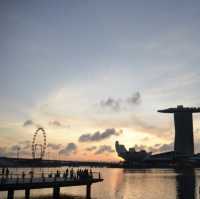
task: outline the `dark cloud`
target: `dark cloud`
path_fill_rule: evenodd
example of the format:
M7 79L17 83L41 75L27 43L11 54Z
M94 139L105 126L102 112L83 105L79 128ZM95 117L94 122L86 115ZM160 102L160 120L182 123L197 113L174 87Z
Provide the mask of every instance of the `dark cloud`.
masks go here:
M135 92L137 93L134 93L131 97L127 98L127 102L132 105L137 105L141 103L141 96L139 92Z
M97 155L104 153L111 153L116 152L110 147L112 146L107 145L103 145L99 147L99 149L94 153Z
M2 148L3 150L0 149L0 156L1 156L5 155L3 156L13 157L17 157L17 153L19 152L19 157L29 157L30 159L31 155L31 141L25 140L23 141L21 141L17 143L6 148Z
M31 155L31 142L29 141L22 141L14 145L12 145L5 150L4 151L4 155L10 157L17 157L17 153L19 152L19 157L29 157L30 159Z
M88 147L84 150L88 151L92 151L96 150L97 147L95 146L90 146L92 147Z
M114 136L118 136L122 133L121 129L120 131L117 131L113 128L109 128L111 129L107 129L103 132L102 133L98 131L92 134L84 134L79 137L79 142L89 142L100 141L108 138L114 135Z
M19 157L22 158L20 157L25 157L30 158L32 154L31 155L31 150L19 150ZM8 150L5 154L6 156L11 157L17 157L17 150Z
M71 153L76 153L77 147L75 143L68 143L70 144L66 144L68 145L63 149L59 151L59 154L64 155L68 155L66 156L73 154Z
M60 144L56 144L50 143L46 146L54 150L56 150L60 149L62 145Z
M26 120L23 124L24 127L33 126L36 124L31 120Z
M172 142L168 144L156 144L153 146L147 147L149 146L143 145L136 145L132 148L135 148L136 151L143 150L145 150L149 152L155 153L159 153L171 151L173 150L173 144Z
M164 121L158 119L154 120L149 120L150 117L148 115L148 119L145 115L141 116L143 117L136 115L138 113L134 113L129 116L125 117L121 117L117 118L109 117L100 118L99 120L95 120L95 124L101 127L101 128L105 128L108 126L112 126L119 130L119 128L126 129L124 128L130 129L129 131L135 132L139 133L144 134L150 138L148 139L152 139L154 137L163 138L167 141L169 141L174 138L173 137L172 130L172 126L170 123L170 121L166 123L164 123ZM147 142L147 138L145 138L146 140Z
M111 98L109 98L105 100L101 100L100 102L100 106L103 108L108 108L115 111L119 111L121 107L121 100L120 99L116 99L118 100Z
M130 96L131 97L121 99L119 98L120 99L115 99L111 97L107 98L108 99L102 100L100 102L100 107L102 108L109 109L115 111L120 111L124 109L125 110L129 107L134 105L138 105L140 104L142 100L141 101L141 96L140 92L136 92L134 93Z
M36 123L32 120L26 120L23 124L24 127L31 127L32 126L38 128L42 128L42 125Z
M9 150L11 151L15 151L19 149L20 151L23 150L31 149L31 141L25 140L26 141L22 141L20 142L15 145L11 146Z

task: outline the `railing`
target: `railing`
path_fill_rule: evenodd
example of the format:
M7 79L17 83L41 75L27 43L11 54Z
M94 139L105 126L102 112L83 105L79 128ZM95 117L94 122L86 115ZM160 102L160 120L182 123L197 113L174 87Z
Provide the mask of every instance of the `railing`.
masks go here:
M31 172L14 173L0 174L0 184L7 184L34 183L49 182L53 182L58 181L56 182L71 181L90 180L98 179L102 179L101 176L100 172L93 172L90 170L81 170L79 169L75 171L73 170L67 170L64 172L56 171L58 172L40 172L34 173L30 171Z
M58 170L55 172L45 172L35 173L32 171L27 172L23 171L19 174L20 173L11 173L7 168L6 171L2 169L2 174L0 174L0 191L7 191L7 199L14 199L14 194L15 190L25 190L25 198L28 199L30 198L30 190L32 189L53 188L53 198L56 199L60 198L60 188L62 187L75 186L86 186L86 198L90 199L91 197L91 187L92 183L95 183L103 181L99 172L92 172L92 170L82 169L77 169L76 171L72 169L66 169L63 173Z

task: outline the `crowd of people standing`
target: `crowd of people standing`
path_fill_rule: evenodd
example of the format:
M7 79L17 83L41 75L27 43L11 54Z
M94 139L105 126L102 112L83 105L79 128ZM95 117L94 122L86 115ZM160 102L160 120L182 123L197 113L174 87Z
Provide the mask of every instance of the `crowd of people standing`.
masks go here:
M33 170L30 171L26 173L23 170L21 174L19 174L19 173L14 176L12 172L7 168L2 168L1 171L0 175L1 177L1 183L5 182L9 179L16 178L18 182L21 178L23 182L27 177L32 182L35 174L36 176L34 177L38 178L42 178L44 182L46 178L54 178L56 180L60 178L62 178L66 180L80 180L91 179L93 178L93 174L92 169L79 169L79 168L76 170L72 168L67 168L64 172L59 170L58 170L55 172L47 173L46 177L44 172L41 173L36 175Z
M90 170L86 169L77 169L76 172L73 168L69 169L68 168L63 172L65 173L61 173L58 169L54 175L54 178L58 178L71 179L86 179L94 177L93 176L91 168ZM51 172L48 177L53 177L53 175Z

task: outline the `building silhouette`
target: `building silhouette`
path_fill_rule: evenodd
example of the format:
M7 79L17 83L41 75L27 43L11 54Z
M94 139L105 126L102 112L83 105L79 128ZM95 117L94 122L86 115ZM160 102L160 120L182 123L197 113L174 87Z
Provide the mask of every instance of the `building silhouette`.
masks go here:
M174 145L174 150L157 153L153 154L144 150L135 150L135 148L129 148L129 150L126 149L125 146L116 141L115 146L117 152L119 156L124 159L124 167L152 167L156 168L165 167L182 167L186 166L193 167L200 167L200 153L194 155L194 148L193 125L193 113L200 113L200 108L190 107L186 107L179 105L175 108L171 108L160 110L157 112L166 113L174 113L175 136Z
M200 108L191 107L184 107L181 105L180 105L176 107L178 108L170 108L162 110L158 110L158 112L165 113L172 113L174 114L175 134L174 151L178 156L178 154L182 155L191 156L194 154L194 148L193 129L193 118L192 114L200 112Z

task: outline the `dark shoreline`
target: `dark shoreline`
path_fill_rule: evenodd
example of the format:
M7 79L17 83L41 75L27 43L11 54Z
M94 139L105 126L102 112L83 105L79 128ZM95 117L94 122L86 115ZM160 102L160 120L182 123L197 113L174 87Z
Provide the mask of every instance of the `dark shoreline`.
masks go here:
M122 168L122 166L120 163L112 162L107 162L83 161L70 161L54 160L50 160L32 159L28 159L22 158L18 159L16 158L0 157L0 167L20 168L35 167L60 167L64 166L77 167L85 167L83 166L92 167L99 167L118 168Z
M162 164L158 162L156 164L155 161L152 165L152 163L148 164L144 163L136 164L131 164L120 162L99 162L79 161L68 161L50 160L30 159L21 159L13 158L1 157L0 160L0 167L3 168L9 167L10 168L33 168L31 167L37 168L41 168L41 167L45 168L50 168L67 166L72 167L97 167L101 168L102 167L111 168L115 168L136 169L173 169L194 168L200 168L200 164L189 164L181 162L181 163L174 164L166 163Z

